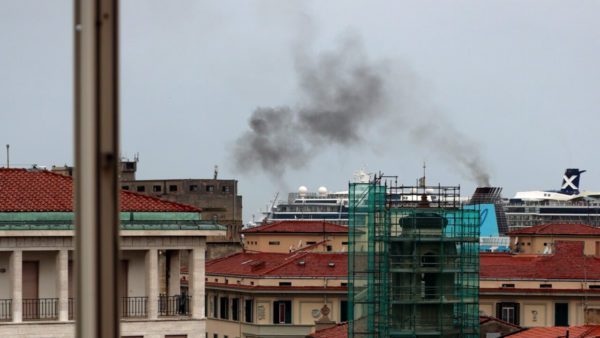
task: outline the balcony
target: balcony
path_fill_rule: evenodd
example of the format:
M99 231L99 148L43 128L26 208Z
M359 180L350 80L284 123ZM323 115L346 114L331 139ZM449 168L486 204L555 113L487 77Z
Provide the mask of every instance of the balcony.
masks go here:
M158 315L162 317L179 316L190 316L191 314L190 308L191 302L191 297L183 295L168 296L164 294L159 295Z
M10 299L0 299L0 321L11 321L12 319L12 300Z
M58 319L58 298L37 298L35 299L23 299L22 302L23 320L54 320Z
M121 302L122 318L147 318L147 305L148 297L122 297Z

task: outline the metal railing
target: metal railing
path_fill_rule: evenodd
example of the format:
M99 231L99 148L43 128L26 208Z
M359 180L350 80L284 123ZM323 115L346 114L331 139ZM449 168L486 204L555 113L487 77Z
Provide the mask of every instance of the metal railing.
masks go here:
M12 299L0 299L0 321L10 321L12 318Z
M75 302L73 298L69 298L68 301L68 318L69 320L73 320L74 319L75 307Z
M158 311L158 316L189 316L190 312L191 296L181 295L167 296L166 294L162 294L159 296Z
M122 318L138 318L147 316L147 297L122 297L121 301L122 313Z
M39 298L35 299L22 299L22 312L23 320L35 320L54 319L58 319L58 298Z

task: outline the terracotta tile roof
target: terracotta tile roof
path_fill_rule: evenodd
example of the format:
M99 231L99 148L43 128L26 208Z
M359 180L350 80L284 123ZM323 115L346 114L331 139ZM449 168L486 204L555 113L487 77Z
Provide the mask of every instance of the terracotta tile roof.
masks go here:
M600 228L594 227L589 225L581 224L542 224L540 225L534 226L527 228L516 230L509 233L509 235L513 236L518 235L560 235L583 236L600 236Z
M339 323L335 326L330 328L319 330L314 333L310 334L309 337L318 338L345 338L349 335L347 335L348 328L348 324L349 323L345 322L343 323Z
M503 337L528 338L537 338L550 337L555 338L566 337L567 330L570 338L594 338L600 336L600 326L596 325L589 325L587 326L561 327L538 327L532 328L506 335Z
M332 223L321 221L281 221L262 225L244 230L241 232L245 234L258 233L331 233L348 234L348 227Z
M496 322L501 324L504 325L513 327L517 329L520 329L521 327L517 325L511 323L497 318L492 316L479 316L480 325L485 323L492 322Z
M0 168L0 212L73 212L73 181L71 177L61 175L45 170L12 169ZM178 203L161 200L156 198L126 191L121 191L121 211L158 212L202 212L199 208Z
M347 267L348 258L347 253L328 253L306 252L280 253L260 252L250 252L246 251L206 262L206 275L238 275L262 277L346 277L348 272Z
M206 281L205 284L207 288L216 288L223 289L240 290L240 289L252 291L279 291L277 292L286 291L306 291L311 293L328 291L329 292L336 292L347 293L348 291L347 286L330 286L324 287L323 285L313 286L284 286L274 285L270 286L258 285L253 285L230 283L227 284L219 282L214 282Z
M535 255L500 253L480 253L480 279L516 278L523 279L577 279L600 280L600 258L592 256L583 256L583 242L579 241L555 241L555 247L556 249L554 254L544 255Z

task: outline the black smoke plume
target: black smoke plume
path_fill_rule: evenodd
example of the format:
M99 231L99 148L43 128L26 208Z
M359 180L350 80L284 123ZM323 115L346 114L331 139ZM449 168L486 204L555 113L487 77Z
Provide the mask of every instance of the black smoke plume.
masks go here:
M423 109L424 104L418 103L425 95L419 95L409 73L393 76L385 62L373 62L368 59L358 38L348 38L333 50L315 57L298 51L295 56L299 92L299 101L296 106L258 107L249 119L249 129L237 139L233 154L236 167L239 171L264 171L279 179L290 169L299 168L325 148L335 146L344 147L364 143L363 135L376 124L393 125L394 133L408 135L412 145L433 151L467 177L480 185L490 186L489 176L477 143L469 139L453 126L444 115L433 109Z
M385 84L383 63L371 63L367 58L361 43L355 39L344 40L335 50L313 58L301 53L296 55L296 68L298 76L301 99L296 108L286 106L280 107L259 107L253 113L249 121L250 130L246 131L236 142L234 158L238 169L261 169L280 177L289 169L304 165L309 155L313 156L325 147L336 145L346 146L363 142L361 132L365 131L373 122L383 119L387 113L386 105L387 99Z

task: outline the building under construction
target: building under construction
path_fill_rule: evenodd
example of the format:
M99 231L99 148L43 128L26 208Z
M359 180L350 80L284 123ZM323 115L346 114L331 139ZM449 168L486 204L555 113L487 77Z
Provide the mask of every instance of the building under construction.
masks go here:
M430 186L413 187L399 186L394 178L379 176L367 183L351 183L349 189L349 337L479 337L478 287L479 265L479 210L462 208L459 187Z

